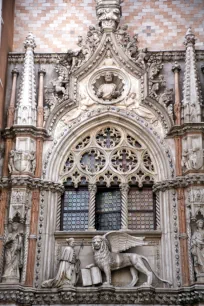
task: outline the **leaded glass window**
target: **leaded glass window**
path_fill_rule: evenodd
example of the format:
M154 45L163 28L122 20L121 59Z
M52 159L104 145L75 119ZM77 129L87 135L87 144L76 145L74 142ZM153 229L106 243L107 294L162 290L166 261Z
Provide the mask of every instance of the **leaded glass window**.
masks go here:
M133 187L130 188L128 196L128 228L134 230L154 230L155 228L155 207L153 191L151 186L149 187L143 186L143 188Z
M111 230L119 230L121 226L121 194L119 189L114 189L110 188L108 189L99 189L96 195L96 229L98 230L102 230L106 231Z
M86 230L88 227L88 211L89 195L88 188L84 187L80 187L76 189L73 188L69 188L65 190L63 198L62 220L62 230L67 231L81 231Z

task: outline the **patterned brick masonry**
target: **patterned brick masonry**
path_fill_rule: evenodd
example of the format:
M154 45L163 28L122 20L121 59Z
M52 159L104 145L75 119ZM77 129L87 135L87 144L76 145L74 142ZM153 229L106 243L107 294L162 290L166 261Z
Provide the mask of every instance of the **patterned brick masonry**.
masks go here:
M37 47L35 52L65 52L71 48L77 48L76 44L78 35L85 35L89 25L96 24L95 4L95 0L16 0L14 35L14 51L23 51L23 42L29 31L33 33L36 38ZM121 20L121 24L128 24L130 33L139 33L140 48L147 47L151 50L173 50L184 49L183 41L187 28L191 26L197 38L196 45L196 49L204 49L204 0L160 0L156 1L146 0L125 0L122 5L123 15Z

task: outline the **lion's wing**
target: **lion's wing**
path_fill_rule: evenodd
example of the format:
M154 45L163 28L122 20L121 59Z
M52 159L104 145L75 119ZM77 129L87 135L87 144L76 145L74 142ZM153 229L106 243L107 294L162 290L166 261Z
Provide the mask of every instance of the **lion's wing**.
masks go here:
M116 253L124 251L132 247L147 245L148 243L143 241L145 237L134 237L124 232L112 231L113 232L109 232L103 236L109 241L109 242L111 246L111 251Z

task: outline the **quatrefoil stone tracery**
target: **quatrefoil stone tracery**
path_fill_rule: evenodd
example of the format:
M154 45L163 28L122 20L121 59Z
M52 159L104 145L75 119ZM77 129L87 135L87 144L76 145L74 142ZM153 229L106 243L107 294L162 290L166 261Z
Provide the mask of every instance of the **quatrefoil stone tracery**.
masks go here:
M120 143L121 139L121 133L115 128L105 127L98 132L96 136L96 141L98 145L104 148L110 149L115 147Z
M123 149L119 149L112 155L111 162L111 163L115 170L120 171L118 172L126 173L135 170L138 164L138 158L136 154L136 153L131 150L126 148L121 148Z
M101 127L94 131L88 133L75 142L68 154L61 173L63 180L69 177L78 185L78 180L74 177L74 173L79 173L81 177L86 176L87 180L93 182L103 181L110 186L111 182L116 182L116 177L118 182L132 182L131 176L134 176L139 185L143 184L147 176L151 181L155 175L155 168L147 148L134 136L132 132L121 128L110 125ZM107 177L107 172L110 175Z
M99 172L104 168L106 161L104 154L102 152L95 148L91 148L93 149L88 150L81 156L80 163L82 169L86 172L91 173L95 173Z

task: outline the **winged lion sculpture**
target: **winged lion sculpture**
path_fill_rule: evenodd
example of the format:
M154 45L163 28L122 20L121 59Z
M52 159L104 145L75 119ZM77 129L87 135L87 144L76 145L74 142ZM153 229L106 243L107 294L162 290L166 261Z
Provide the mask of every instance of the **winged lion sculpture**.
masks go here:
M153 274L161 281L170 285L173 285L169 281L161 279L152 269L147 258L141 255L133 253L119 253L133 247L147 245L148 243L144 241L144 237L134 237L124 232L113 231L109 232L102 236L96 235L92 240L92 245L94 256L94 260L96 265L100 270L104 272L106 277L106 282L103 284L111 285L111 271L120 269L126 267L130 267L130 271L132 276L132 282L127 286L131 287L135 286L138 280L138 271L144 273L147 277L147 281L142 285L152 286ZM90 268L95 265L92 264L86 267ZM145 266L148 265L149 269Z

